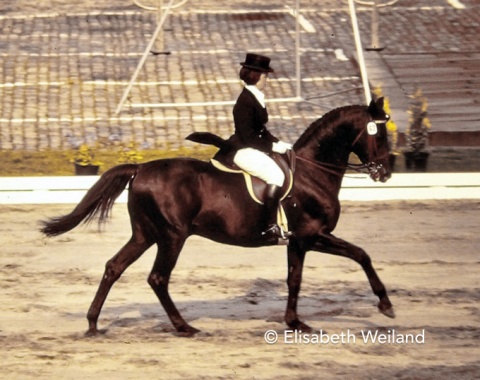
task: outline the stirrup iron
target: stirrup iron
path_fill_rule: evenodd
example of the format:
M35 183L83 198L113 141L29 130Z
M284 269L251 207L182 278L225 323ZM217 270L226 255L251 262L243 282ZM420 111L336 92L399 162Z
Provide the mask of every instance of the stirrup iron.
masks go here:
M293 233L289 231L285 231L280 227L276 224L273 224L268 227L266 231L262 232L262 235L266 235L270 233L277 237L282 239L284 240L288 240L293 234Z

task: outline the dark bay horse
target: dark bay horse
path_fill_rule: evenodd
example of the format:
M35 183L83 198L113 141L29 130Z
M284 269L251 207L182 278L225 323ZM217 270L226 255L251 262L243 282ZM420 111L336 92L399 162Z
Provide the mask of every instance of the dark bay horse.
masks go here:
M88 334L98 334L97 323L103 305L112 286L127 268L155 243L159 249L148 281L177 331L185 335L192 335L198 331L184 320L171 299L168 289L170 277L186 239L194 234L222 243L250 247L256 247L275 244L262 235L262 206L254 202L246 192L243 176L219 171L207 162L193 159L176 158L153 161L141 164L126 164L117 166L104 173L70 214L45 221L41 230L47 236L60 235L97 216L100 222L106 220L115 200L129 184L128 207L133 235L123 248L108 262L98 290L87 314L89 325ZM291 328L311 331L310 327L299 320L297 313L297 302L301 284L304 259L307 251L313 250L350 258L361 265L379 302L378 309L388 317L394 318L393 307L368 255L360 248L332 235L340 214L339 193L343 176L347 169L349 154L353 151L368 170L373 180L386 181L391 175L388 160L388 146L386 124L388 118L383 109L383 98L366 106L355 105L339 108L329 112L310 126L293 146L297 161L292 192L282 203L288 218L290 229L293 233L288 246L288 298L285 321Z

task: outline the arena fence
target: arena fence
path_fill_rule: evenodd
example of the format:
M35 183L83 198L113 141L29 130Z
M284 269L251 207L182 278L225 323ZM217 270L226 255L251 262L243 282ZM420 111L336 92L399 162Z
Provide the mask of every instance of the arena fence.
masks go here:
M339 200L365 201L402 200L466 199L480 199L480 173L397 173L386 183L376 183L365 175L354 174L346 176L343 181ZM6 177L0 178L0 204L75 204L79 202L86 192L97 180L99 176L66 176L64 177ZM127 190L116 201L122 203L127 202Z

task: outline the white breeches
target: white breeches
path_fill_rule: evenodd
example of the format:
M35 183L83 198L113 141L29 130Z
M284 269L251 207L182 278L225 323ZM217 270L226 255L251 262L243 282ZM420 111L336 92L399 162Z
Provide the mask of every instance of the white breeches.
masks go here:
M233 160L235 164L243 170L256 177L260 178L270 185L282 186L284 182L285 178L284 174L272 158L263 152L252 148L245 148L237 151Z

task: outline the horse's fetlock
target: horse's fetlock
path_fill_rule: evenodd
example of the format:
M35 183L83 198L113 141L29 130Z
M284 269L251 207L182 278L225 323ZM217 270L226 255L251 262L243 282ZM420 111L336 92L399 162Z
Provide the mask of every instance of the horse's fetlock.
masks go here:
M386 289L383 287L379 289L374 289L374 294L384 303L389 307L391 306L391 304L388 298Z

